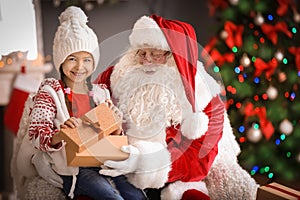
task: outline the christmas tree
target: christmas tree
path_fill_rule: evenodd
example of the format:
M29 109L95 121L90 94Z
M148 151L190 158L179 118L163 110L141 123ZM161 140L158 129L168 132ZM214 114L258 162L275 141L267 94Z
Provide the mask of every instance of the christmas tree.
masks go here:
M297 6L294 0L209 0L210 14L218 21L214 25L217 33L204 48L202 54L207 70L212 73L220 73L223 81L224 89L222 93L226 99L227 108L234 132L242 150L239 159L241 165L249 171L251 175L259 174L271 180L299 181L300 177L300 85L300 15L297 10Z

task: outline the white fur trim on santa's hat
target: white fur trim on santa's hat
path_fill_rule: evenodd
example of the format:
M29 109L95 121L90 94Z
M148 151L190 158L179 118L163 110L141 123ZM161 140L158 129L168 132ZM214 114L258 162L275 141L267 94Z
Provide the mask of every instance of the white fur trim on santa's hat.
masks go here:
M203 135L205 134L208 129L209 118L208 117L205 113L201 112L196 112L198 113L193 113L185 114L183 120L181 124L181 130L183 135L189 139L195 139L199 138Z
M140 48L147 47L156 48L164 50L170 51L170 48L166 39L163 32L162 31L155 21L151 18L146 16L144 16L139 19L138 19L134 25L132 32L129 37L129 39L131 47L136 48Z
M185 182L177 181L173 183L172 183L162 190L161 195L161 199L164 200L179 200L181 199L184 192L191 189L195 189L200 191L205 194L208 195L208 191L206 187L206 185L203 181L195 182Z

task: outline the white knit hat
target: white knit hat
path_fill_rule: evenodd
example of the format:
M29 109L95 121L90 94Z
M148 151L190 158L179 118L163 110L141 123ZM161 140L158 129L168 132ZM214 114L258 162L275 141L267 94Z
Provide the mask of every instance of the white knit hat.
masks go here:
M98 64L100 55L99 54L99 48L97 36L91 28L87 26L87 21L88 23L87 17L83 11L79 7L69 6L59 17L60 25L57 30L54 40L53 45L53 60L56 70L59 71L60 66L69 55L73 53L81 51L85 51L91 53L94 59L94 71Z
M141 18L137 20L133 27L132 32L129 37L129 39L131 47L136 48L142 48L146 46L147 46L159 49L164 50L170 51L170 48L164 34L161 29L153 19L147 16L142 16Z

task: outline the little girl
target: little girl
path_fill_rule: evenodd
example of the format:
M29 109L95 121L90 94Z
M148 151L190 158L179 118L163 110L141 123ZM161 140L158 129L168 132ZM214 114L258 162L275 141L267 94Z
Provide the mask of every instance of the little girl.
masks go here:
M91 76L97 66L99 59L99 49L97 35L86 25L87 18L83 11L79 8L72 6L64 11L60 16L60 25L55 35L53 47L53 60L55 67L60 74L62 80L57 80L53 78L45 79L41 84L37 93L33 98L34 104L30 115L29 136L32 144L38 149L48 154L53 160L53 169L63 178L63 191L71 197L82 195L95 199L146 199L144 193L129 183L124 176L119 176L114 178L110 178L113 182L114 188L107 177L99 174L100 167L69 167L66 165L65 148L65 142L53 143L52 136L59 131L60 127L68 126L72 128L78 126L78 118L100 103L104 102L110 98L108 90L101 85L93 85L91 82Z

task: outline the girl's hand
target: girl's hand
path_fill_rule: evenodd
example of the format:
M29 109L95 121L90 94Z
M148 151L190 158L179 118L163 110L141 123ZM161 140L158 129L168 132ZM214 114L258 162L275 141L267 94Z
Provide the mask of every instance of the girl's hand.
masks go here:
M81 122L81 121L80 119L75 117L72 117L70 118L64 122L65 123L60 125L61 130L63 128L69 128L67 127L71 128L75 128L79 126Z

